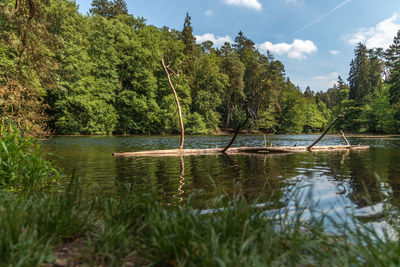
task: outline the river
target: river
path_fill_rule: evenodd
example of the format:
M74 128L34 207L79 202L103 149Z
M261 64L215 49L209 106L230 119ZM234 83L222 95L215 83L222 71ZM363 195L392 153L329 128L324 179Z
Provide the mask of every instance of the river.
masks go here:
M220 191L230 194L239 191L249 198L261 198L276 195L284 206L294 205L289 195L294 187L299 196L296 201L313 206L319 211L328 212L337 216L349 210L360 217L371 218L376 222L385 207L400 207L400 138L348 138L351 144L371 145L371 149L360 151L338 151L309 153L275 154L251 156L247 155L226 155L151 158L147 157L128 158L111 156L113 152L119 152L177 148L179 144L179 136L116 136L84 137L75 137L57 137L42 142L42 148L47 152L53 153L57 164L67 174L74 173L83 178L84 182L89 187L94 185L112 190L114 182L130 183L138 191L151 191L161 195L169 203L179 203L192 194L195 203L201 208ZM231 136L187 136L185 140L185 148L207 148L222 147L229 142ZM267 135L267 142L277 146L308 145L319 136L314 135ZM263 135L243 135L238 137L234 146L264 146ZM338 135L327 135L318 145L326 145L344 144L343 140Z

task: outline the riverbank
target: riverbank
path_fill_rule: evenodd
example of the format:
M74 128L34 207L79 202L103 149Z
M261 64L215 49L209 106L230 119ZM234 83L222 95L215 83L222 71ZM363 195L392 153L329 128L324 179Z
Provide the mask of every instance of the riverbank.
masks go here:
M87 135L82 134L78 135L53 135L49 138L58 137L98 137L105 136L128 137L140 137L149 136L153 137L174 136L179 137L179 134L122 134L100 135ZM323 132L309 133L280 133L278 134L259 131L255 131L241 130L238 134L245 135L264 135L268 136L291 135L319 135ZM359 138L400 138L400 134L381 134L367 133L363 134L359 133L345 133L346 137ZM234 134L234 130L230 129L227 133L223 131L219 132L214 132L209 134L205 134L199 135L198 134L192 135L186 134L186 136L228 136ZM329 132L326 136L332 136L336 135L340 137L340 133ZM43 140L50 139L48 138Z

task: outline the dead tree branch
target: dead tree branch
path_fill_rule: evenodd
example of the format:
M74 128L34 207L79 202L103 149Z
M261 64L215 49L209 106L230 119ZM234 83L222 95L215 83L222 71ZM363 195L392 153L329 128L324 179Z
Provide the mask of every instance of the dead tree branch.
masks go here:
M175 89L171 80L170 74L168 70L170 68L165 65L164 59L162 59L161 62L167 76L169 84L173 92L176 104L177 104L177 109L180 122L181 132L181 136L179 149L183 149L184 141L184 128L182 115L180 103Z

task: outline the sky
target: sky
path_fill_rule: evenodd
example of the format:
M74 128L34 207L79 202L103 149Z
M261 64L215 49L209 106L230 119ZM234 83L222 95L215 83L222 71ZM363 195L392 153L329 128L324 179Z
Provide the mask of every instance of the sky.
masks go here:
M186 13L190 15L194 34L198 43L208 40L212 40L217 48L226 41L232 42L240 30L245 36L255 42L259 51L265 54L268 50L285 65L286 74L294 84L299 86L303 92L308 85L314 91L325 91L333 85L339 75L345 80L348 78L349 64L354 55L354 48L358 42L362 42L369 48L379 47L386 48L392 43L393 39L400 27L400 0L167 0L125 0L130 14L145 18L149 24L159 27L166 26L178 30L182 30ZM81 13L85 14L89 11L91 1L76 0Z

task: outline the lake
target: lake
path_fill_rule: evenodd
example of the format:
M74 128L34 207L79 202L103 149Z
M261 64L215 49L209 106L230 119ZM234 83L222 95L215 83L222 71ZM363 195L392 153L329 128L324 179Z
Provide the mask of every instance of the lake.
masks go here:
M363 221L380 222L380 216L385 209L400 206L400 138L348 138L351 144L371 145L371 149L360 151L341 151L305 153L255 155L221 155L153 158L144 157L130 158L112 156L112 152L121 152L177 148L179 144L179 136L116 136L84 137L75 137L57 137L42 142L43 151L55 153L56 163L67 174L75 173L83 178L89 193L93 183L108 190L113 190L115 182L131 183L137 191L152 191L163 197L167 203L179 203L193 193L193 200L200 208L217 195L217 190L229 194L240 191L250 199L273 195L280 199L283 208L298 205L314 206L314 210L328 213L337 218L350 211ZM231 136L187 136L185 140L185 148L209 148L222 147L229 142ZM267 142L276 146L309 145L319 136L315 135L267 135ZM233 146L264 146L263 135L243 135L238 137ZM345 144L338 135L327 135L318 145ZM296 191L296 204L292 198Z

